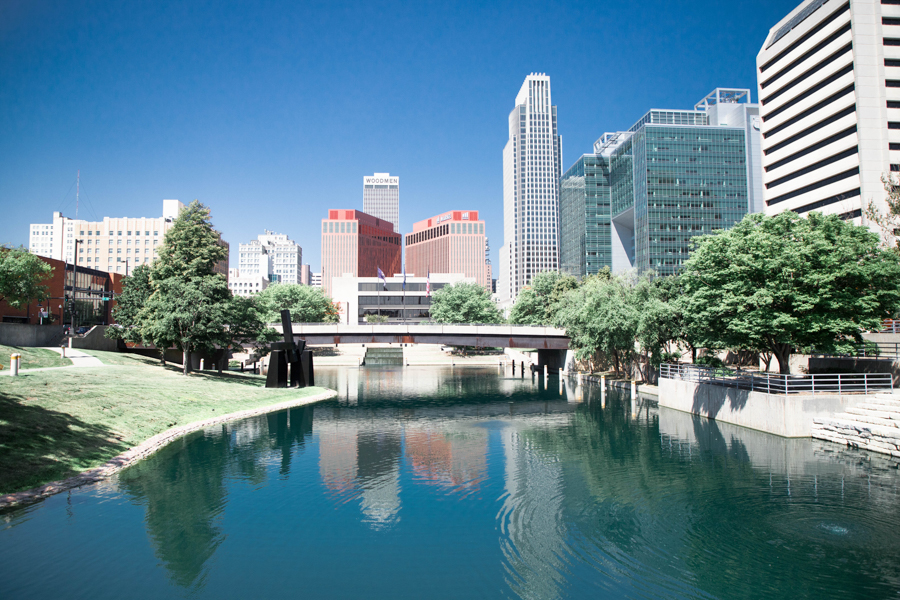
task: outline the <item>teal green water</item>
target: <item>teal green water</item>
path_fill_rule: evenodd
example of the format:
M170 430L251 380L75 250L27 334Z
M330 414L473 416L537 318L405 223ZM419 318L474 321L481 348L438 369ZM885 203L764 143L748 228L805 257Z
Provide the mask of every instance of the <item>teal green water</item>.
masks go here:
M880 457L810 440L790 440L690 417L613 389L602 398L598 387L561 390L553 377L548 389L528 378L503 376L495 369L403 368L317 369L317 383L339 390L338 400L214 427L179 440L111 481L53 497L33 507L0 515L0 598L794 598L897 598L900 587L900 476Z

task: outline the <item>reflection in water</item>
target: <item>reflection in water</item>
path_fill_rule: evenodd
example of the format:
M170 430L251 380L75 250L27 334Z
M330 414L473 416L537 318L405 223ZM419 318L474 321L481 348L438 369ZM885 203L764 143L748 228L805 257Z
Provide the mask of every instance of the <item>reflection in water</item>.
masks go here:
M883 458L808 440L785 439L668 410L621 390L572 385L504 375L495 369L320 369L316 380L342 394L334 401L237 422L190 435L120 475L117 490L84 488L65 504L61 498L12 516L0 530L1 597L62 596L75 587L86 597L117 596L100 584L110 571L133 573L134 581L151 582L162 564L169 580L157 586L130 585L131 596L155 597L181 591L194 597L270 597L301 594L313 597L441 597L496 596L530 598L767 598L894 597L900 589L900 477ZM124 496L123 520L141 518L140 527L117 526L115 534L126 569L112 569L101 545L72 557L70 547L88 548L108 521L111 503ZM304 572L301 589L285 573Z

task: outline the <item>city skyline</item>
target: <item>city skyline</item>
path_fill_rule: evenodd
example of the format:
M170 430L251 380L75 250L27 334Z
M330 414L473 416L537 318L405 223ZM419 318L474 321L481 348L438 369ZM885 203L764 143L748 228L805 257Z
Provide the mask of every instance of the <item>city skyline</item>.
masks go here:
M789 1L726 8L709 2L679 8L665 3L607 8L574 4L564 7L490 5L461 11L454 7L397 5L392 7L343 6L304 10L294 7L258 12L226 4L216 8L155 6L132 12L100 1L87 10L33 4L8 7L0 31L0 68L7 85L0 88L1 121L9 134L0 143L0 191L5 217L0 224L0 242L28 245L28 223L47 222L47 214L57 210L74 219L74 175L81 169L80 219L145 214L163 198L199 199L211 208L215 226L232 245L268 229L283 231L307 250L306 262L320 270L317 226L326 206L359 207L358 176L388 171L404 178L404 207L398 232L410 231L412 223L463 202L484 214L489 239L503 239L501 155L510 91L530 72L545 72L554 79L554 103L562 108L559 128L571 157L583 154L603 131L622 129L641 115L635 107L684 106L718 84L755 89L754 58L770 27L797 5ZM591 79L571 60L613 28L626 33ZM535 44L521 45L520 36L543 29L544 17L555 17L566 37L537 35ZM383 13L403 14L388 37L370 23ZM712 60L695 41L699 38L725 50ZM662 18L649 23L638 16L651 9ZM498 242L490 257L498 265ZM630 94L612 93L611 83Z

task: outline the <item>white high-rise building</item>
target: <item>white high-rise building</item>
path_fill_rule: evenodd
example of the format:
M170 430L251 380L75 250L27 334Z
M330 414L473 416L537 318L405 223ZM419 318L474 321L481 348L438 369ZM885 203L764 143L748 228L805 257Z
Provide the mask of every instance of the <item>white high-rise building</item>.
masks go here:
M266 229L264 234L247 244L239 244L239 269L241 277L250 279L258 277L266 278L270 282L300 284L302 280L302 249L299 244L289 239L287 235L275 233Z
M535 274L545 271L558 269L559 184L562 160L562 141L557 128L557 107L552 105L549 75L533 73L526 78L516 98L515 107L509 115L509 139L503 151L504 205L504 242L500 250L500 268L497 293L500 305L505 307L514 302L521 289L529 283Z
M364 176L363 212L382 220L392 223L395 232L399 232L399 177L392 176L388 173L376 173L372 176Z
M790 210L802 214L815 210L867 225L866 208L871 203L884 213L886 193L881 179L884 174L900 171L900 4L869 0L809 0L801 4L772 28L756 59L761 119L765 213L774 214Z

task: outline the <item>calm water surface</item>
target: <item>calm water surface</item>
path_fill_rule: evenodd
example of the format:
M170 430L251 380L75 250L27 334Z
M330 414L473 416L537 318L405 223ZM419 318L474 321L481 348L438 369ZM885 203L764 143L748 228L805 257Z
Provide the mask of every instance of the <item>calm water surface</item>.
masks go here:
M897 598L900 591L900 477L882 458L808 440L791 440L693 418L615 390L602 397L597 387L566 389L502 375L495 369L406 368L402 369L317 369L318 383L339 390L338 400L213 427L178 441L109 482L53 497L38 505L0 515L0 598L276 598Z

